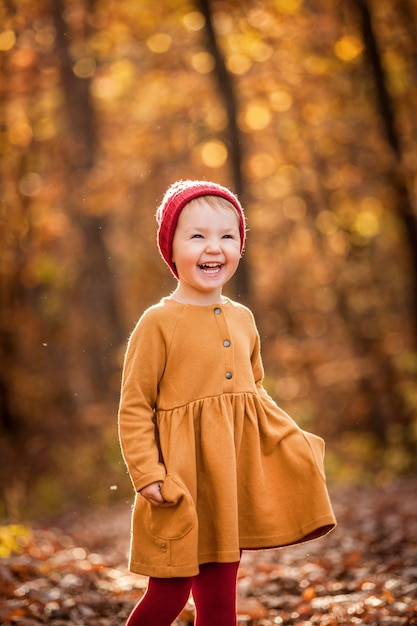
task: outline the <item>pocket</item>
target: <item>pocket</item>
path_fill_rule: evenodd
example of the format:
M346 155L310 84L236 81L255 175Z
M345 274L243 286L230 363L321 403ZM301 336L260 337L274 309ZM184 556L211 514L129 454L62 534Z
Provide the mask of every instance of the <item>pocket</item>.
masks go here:
M156 508L150 505L147 507L149 528L154 536L163 539L178 539L189 533L196 523L197 519L195 506L193 500L186 487L169 475L167 475L161 489L161 493L167 503Z

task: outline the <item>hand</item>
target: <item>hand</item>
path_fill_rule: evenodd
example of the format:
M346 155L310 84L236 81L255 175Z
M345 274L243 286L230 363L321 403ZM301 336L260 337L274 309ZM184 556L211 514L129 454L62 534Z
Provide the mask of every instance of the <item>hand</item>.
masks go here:
M141 495L150 502L151 505L157 507L165 503L165 501L161 493L161 487L163 483L162 481L159 481L148 485L139 491L140 495Z

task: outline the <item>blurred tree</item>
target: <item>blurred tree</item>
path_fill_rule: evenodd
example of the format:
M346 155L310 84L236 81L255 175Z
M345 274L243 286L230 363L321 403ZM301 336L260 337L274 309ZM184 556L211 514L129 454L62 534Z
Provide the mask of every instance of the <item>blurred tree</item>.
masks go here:
M226 66L224 58L219 46L213 24L212 8L209 0L198 0L197 4L205 20L205 28L207 35L207 49L214 59L214 65L220 94L224 101L227 114L228 130L228 143L230 147L230 158L231 176L233 183L233 189L240 199L242 205L246 206L246 192L242 169L243 158L242 151L243 142L238 124L238 105L232 77ZM240 263L234 282L234 296L248 302L250 298L250 289L247 266L244 260Z
M329 438L329 462L336 474L359 472L383 476L415 469L417 406L417 357L415 333L415 223L417 152L416 14L412 2L299 0L249 3L232 0L140 0L52 0L43 4L32 0L0 1L0 138L2 157L0 164L0 454L7 469L1 480L9 512L39 502L50 508L79 497L109 498L108 484L116 484L122 473L115 419L124 343L141 311L175 286L155 249L155 209L169 183L178 178L211 178L236 190L246 207L250 228L245 263L233 292L256 310L263 346L268 389L299 422Z
M68 47L75 42L88 50L88 4L71 8L74 13L72 24L65 21L64 15L70 15L70 9L64 5L62 0L55 0L51 3L56 34L56 51L59 62L67 123L64 143L65 179L65 207L83 237L83 249L78 259L78 279L73 295L74 314L79 318L75 328L77 349L72 365L79 367L85 359L86 370L84 376L93 383L92 395L87 399L92 402L96 394L104 395L115 366L111 352L124 340L116 300L114 276L111 265L111 258L105 238L108 226L108 217L100 213L100 207L93 208L98 215L90 213L85 205L89 190L89 178L96 162L98 146L95 115L91 97L91 82L89 64L95 63L91 57L81 57L78 69L71 57Z
M394 154L395 158L389 175L391 184L396 194L396 209L403 224L410 252L410 261L412 277L412 313L414 320L414 349L417 350L417 216L414 210L409 184L412 179L412 174L407 168L404 162L402 142L398 133L398 127L393 102L389 93L388 83L372 22L371 14L366 0L357 0L357 5L359 10L364 43L375 86L376 101L383 123L387 140ZM401 0L399 6L404 18L404 26L408 29L414 22L410 6L406 0ZM417 47L416 30L411 28L410 33L414 40L414 62L416 61ZM417 76L417 63L413 69L413 73Z

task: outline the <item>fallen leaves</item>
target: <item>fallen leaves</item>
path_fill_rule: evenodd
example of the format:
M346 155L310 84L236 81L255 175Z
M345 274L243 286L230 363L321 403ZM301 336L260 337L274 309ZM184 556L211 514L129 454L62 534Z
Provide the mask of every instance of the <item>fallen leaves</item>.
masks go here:
M333 488L332 495L339 526L325 539L281 550L244 553L239 573L238 596L239 625L255 626L297 625L297 626L365 624L377 626L417 626L417 481L409 481L379 489ZM76 523L62 523L59 528L38 528L30 532L19 531L21 539L12 539L13 553L0 561L0 622L6 626L39 626L43 624L54 626L121 626L146 587L146 578L130 574L126 568L129 533L130 505L120 509L101 511L81 516ZM177 621L178 626L192 625L193 606L191 601Z
M136 577L113 567L107 562L105 557L77 545L73 538L57 529L45 530L37 529L33 534L23 553L4 559L0 565L0 593L6 600L0 608L0 623L5 624L19 624L19 626L33 626L41 624L52 624L56 626L63 624L97 624L112 626L115 622L115 617L120 618L120 624L128 613L128 606L136 600L138 582Z
M261 626L285 625L310 626L316 624L327 626L346 624L400 625L405 626L417 625L417 482L411 481L386 488L372 489L347 488L334 490L333 500L339 524L336 530L323 540L277 551L244 554L241 569L245 574L239 585L240 593L254 597L269 610L267 617L259 621L250 616L246 623Z

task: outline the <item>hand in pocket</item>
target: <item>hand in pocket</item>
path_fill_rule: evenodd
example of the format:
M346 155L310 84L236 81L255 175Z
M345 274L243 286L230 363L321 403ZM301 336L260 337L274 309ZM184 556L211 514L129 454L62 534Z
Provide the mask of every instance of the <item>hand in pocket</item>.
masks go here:
M140 495L146 499L153 506L157 507L163 505L165 501L161 493L161 488L163 484L162 480L148 485L139 491Z

